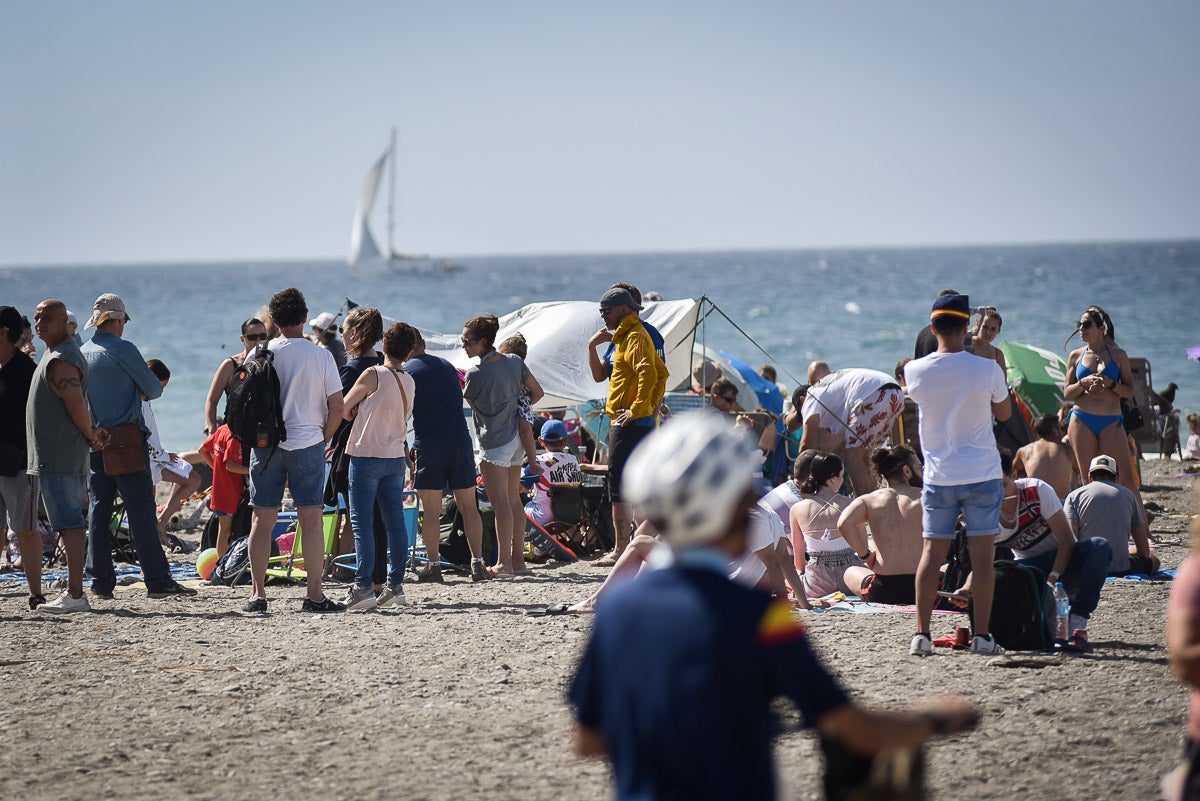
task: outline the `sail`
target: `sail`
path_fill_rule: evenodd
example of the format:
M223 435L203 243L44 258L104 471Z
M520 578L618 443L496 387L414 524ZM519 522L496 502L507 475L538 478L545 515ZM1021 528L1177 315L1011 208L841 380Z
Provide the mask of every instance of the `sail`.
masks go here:
M348 263L352 268L367 262L380 259L380 252L369 228L369 220L375 199L384 164L388 154L386 151L376 162L368 173L362 189L352 228L351 245Z

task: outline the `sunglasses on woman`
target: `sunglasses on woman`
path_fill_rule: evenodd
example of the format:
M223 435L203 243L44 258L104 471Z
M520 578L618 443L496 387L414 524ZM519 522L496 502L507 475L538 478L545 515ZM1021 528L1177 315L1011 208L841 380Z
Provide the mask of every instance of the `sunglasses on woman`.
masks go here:
M266 341L268 338L268 334L265 332L258 334L249 334L243 335L244 339L250 342L261 341Z

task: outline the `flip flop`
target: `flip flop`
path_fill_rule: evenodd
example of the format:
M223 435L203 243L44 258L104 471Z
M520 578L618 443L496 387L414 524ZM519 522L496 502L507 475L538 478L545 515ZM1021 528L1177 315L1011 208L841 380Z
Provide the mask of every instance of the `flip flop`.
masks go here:
M572 604L562 603L547 605L540 613L543 616L551 616L573 614L571 608Z

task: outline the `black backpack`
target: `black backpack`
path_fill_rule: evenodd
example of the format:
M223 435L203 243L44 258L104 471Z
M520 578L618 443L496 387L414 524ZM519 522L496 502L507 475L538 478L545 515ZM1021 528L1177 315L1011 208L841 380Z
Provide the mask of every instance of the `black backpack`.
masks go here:
M210 576L210 583L230 586L252 583L249 571L249 545L248 536L233 540L228 549L218 562Z
M1056 619L1052 595L1040 570L1031 566L1019 564L1011 560L996 560L994 564L995 584L990 626L990 632L997 643L1009 650L1044 650L1052 644ZM969 612L974 625L974 607L972 603Z
M287 439L282 410L280 383L273 364L273 354L263 342L244 361L233 373L226 391L225 420L234 439L242 445L243 465L249 466L251 449L276 446Z

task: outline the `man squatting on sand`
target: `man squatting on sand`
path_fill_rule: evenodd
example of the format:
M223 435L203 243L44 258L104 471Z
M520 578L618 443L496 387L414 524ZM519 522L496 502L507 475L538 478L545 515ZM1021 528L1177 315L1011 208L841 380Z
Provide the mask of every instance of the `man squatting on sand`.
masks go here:
M799 707L806 723L860 755L915 748L931 736L964 730L976 724L979 712L957 698L944 698L919 709L901 712L872 711L851 702L837 681L825 671L807 642L805 630L787 602L729 580L726 565L745 551L750 510L757 504L752 487L753 458L746 435L709 412L685 414L648 436L627 464L627 496L637 513L662 534L675 563L615 588L600 608L586 649L568 694L576 716L575 749L583 756L606 756L612 761L617 798L772 799L775 795L770 702L784 695ZM679 725L682 711L687 711L687 725Z

